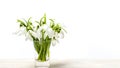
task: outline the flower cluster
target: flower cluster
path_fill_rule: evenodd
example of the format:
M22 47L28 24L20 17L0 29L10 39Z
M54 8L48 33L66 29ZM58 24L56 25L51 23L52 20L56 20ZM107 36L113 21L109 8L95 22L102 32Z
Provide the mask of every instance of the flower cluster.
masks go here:
M20 30L18 31L19 35L20 35L24 34L26 38L26 41L28 39L34 41L49 40L47 39L51 40L52 45L56 45L57 41L58 43L59 41L58 42L59 38L64 38L64 34L66 31L61 24L57 23L56 24L54 19L47 19L46 14L44 14L44 16L38 21L32 22L30 17L28 20L22 20L18 19L17 21L20 25Z

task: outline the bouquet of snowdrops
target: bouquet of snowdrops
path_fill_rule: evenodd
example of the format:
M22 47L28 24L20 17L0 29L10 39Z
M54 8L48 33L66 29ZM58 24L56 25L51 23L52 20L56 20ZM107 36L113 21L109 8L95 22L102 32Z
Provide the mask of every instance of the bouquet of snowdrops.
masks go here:
M64 34L66 31L59 23L55 23L55 20L53 19L49 19L45 16L47 15L45 13L44 16L42 18L41 17L39 21L36 21L32 22L30 17L28 20L22 20L18 19L17 22L19 23L20 27L20 31L17 32L21 35L22 34L24 34L26 38L26 40L28 39L33 41L34 45L34 47L38 55L37 60L42 61L47 61L50 55L50 46L53 45L53 46L56 45L57 42L59 42L59 38L64 38Z

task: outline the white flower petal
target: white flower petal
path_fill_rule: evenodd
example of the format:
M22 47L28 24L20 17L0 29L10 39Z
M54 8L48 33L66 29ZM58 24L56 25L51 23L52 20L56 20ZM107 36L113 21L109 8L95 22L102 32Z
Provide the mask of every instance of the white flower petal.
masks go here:
M45 32L44 37L45 40L48 35L47 34L47 33L48 32Z
M59 43L59 41L60 40L56 39L56 42Z
M12 34L16 34L16 35L20 33L21 31L19 28L17 31Z
M54 32L50 27L47 31L49 38L52 38L54 36Z
M54 35L55 39L59 38L59 36L57 32L54 32Z
M32 36L40 40L41 36L40 32L39 31L33 32L35 31L31 31L29 32L33 35Z
M19 33L18 34L19 36L24 35L27 33L26 28L22 27L21 26Z
M47 25L45 25L41 26L41 28L45 30L49 27Z
M56 40L52 40L52 46L55 46L56 44Z
M63 39L64 37L64 32L62 30L59 34L59 38Z
M26 39L24 40L31 40L32 41L33 40L28 31L25 35Z
M39 28L36 33L37 39L38 37L39 41L42 36L41 31L43 29Z
M49 38L53 38L54 34L54 32L49 26L46 30L44 37L44 40L48 35Z

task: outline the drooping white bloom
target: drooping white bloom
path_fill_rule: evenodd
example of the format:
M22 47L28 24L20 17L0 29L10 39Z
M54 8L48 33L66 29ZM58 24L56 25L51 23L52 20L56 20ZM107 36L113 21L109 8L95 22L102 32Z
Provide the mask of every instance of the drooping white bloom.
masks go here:
M55 43L59 43L58 37L59 39L59 37L57 32L54 32L51 43L52 43L53 47L54 46L57 44Z
M64 37L64 33L62 29L59 34L59 38L63 39Z
M34 28L32 32L31 30L30 32L32 35L34 37L40 40L41 36L42 38L41 31L43 29L40 28L36 30Z
M52 46L55 46L57 42L56 40L52 40L51 44L52 42Z
M22 28L19 28L17 32L14 33L20 36L26 34L27 32L25 27L20 27Z
M51 42L53 47L54 46L58 43L59 43L59 40L57 36L55 39L53 37Z
M40 28L45 30L49 27L47 26L49 25L45 24L41 26L40 27Z
M39 28L36 32L36 39L37 37L40 41L40 38L42 38L41 30L43 29Z
M25 40L29 40L27 39L32 40L33 40L31 36L30 37L30 32L25 29L27 28L23 27L18 28L20 29L14 34L17 34L19 36L24 35L25 36Z
M52 28L48 27L45 32L44 39L48 36L49 38L53 38L54 34L54 30L53 32Z
M25 35L26 39L24 40L28 40L32 41L33 39L30 35L30 31L28 31Z

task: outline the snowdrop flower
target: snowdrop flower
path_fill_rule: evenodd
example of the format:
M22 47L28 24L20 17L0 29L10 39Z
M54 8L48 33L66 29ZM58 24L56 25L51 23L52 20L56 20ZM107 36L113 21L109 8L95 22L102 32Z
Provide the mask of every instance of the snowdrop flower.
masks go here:
M64 37L64 33L62 29L59 34L59 38L63 39Z
M60 38L59 37L59 33L55 32L54 33L55 40L56 39Z
M29 32L33 35L32 36L40 40L41 36L42 38L41 31L43 29L40 28L36 30L35 29L32 31Z
M54 47L56 44L57 43L59 43L58 37L59 38L57 31L56 33L55 31L52 38L52 42L51 42Z
M45 24L42 26L39 27L43 29L46 30L48 27L49 26Z
M52 40L52 46L55 46L57 42L56 40Z
M42 28L39 28L36 32L36 39L37 37L40 41L40 38L42 38L42 36L41 32Z
M28 40L32 41L33 39L30 35L30 31L29 31L25 34L26 40L25 38L26 42Z
M52 39L52 43L51 41L53 47L54 46L58 43L59 43L59 41L57 37L56 39Z
M59 23L59 24L61 28L61 30L59 34L59 38L63 39L64 37L64 33L68 33L67 32L64 28L66 28L66 26L62 24Z
M14 34L18 34L18 36L24 35L26 37L25 40L29 40L27 39L32 40L33 40L29 33L31 33L29 31L27 32L25 27L20 27L20 29Z
M26 28L24 27L22 27L17 30L19 31L17 31L13 34L17 34L19 36L24 35L26 32Z
M54 35L54 30L53 32L52 28L48 27L46 31L45 32L44 39L48 36L50 38L52 38Z

